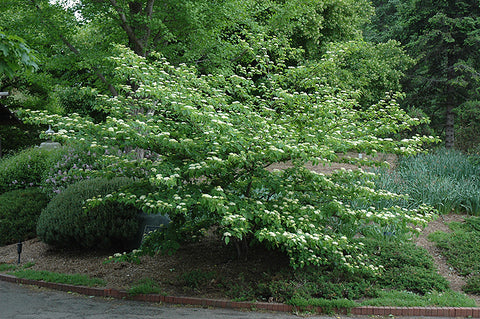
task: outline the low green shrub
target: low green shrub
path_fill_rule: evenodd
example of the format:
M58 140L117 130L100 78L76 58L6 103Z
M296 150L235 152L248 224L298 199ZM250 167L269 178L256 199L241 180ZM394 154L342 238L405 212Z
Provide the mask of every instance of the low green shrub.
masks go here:
M461 275L466 276L473 274L480 274L480 231L473 231L467 220L464 224L453 223L449 226L454 230L452 233L437 232L430 234L428 238L436 243L437 247L441 249L443 254L447 259L448 263L454 267Z
M129 296L133 296L141 294L158 294L162 292L161 287L158 283L149 278L144 278L146 279L141 280L135 284L128 291Z
M384 272L378 279L378 285L382 287L398 290L404 290L421 294L425 294L434 291L446 291L449 286L447 280L437 273L433 259L429 253L425 249L418 247L413 242L399 242L376 240L364 240L366 249L374 259L375 263L384 267Z
M37 148L29 148L18 153L1 159L0 162L0 193L2 193L10 190L19 189L30 187L37 187L41 185L42 177L45 171L49 169L60 155L61 150L58 149L48 150Z
M0 195L0 246L6 245L36 237L36 224L41 212L48 204L48 197L37 188L29 188L10 191Z
M480 295L480 274L477 274L468 278L466 284L462 289L465 293Z
M87 200L99 195L103 196L113 192L120 191L133 182L128 178L115 178L111 179L97 178L79 182L70 186L52 200L40 216L37 226L37 232L40 239L46 243L57 247L64 248L109 249L109 248L128 249L129 242L135 237L139 227L139 210L132 205L119 203L111 201L105 201L100 205L86 209Z

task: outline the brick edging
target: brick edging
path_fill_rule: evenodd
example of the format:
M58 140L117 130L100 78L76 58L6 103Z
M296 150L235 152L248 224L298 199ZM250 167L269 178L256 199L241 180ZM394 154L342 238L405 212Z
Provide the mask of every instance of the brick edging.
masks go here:
M128 299L136 301L154 302L161 303L207 307L238 309L263 310L281 312L292 312L299 309L295 306L279 303L253 302L237 302L233 301L191 297L184 297L166 296L158 294L151 294L131 296L125 291L113 289L108 289L79 286L57 283L52 283L21 278L4 274L0 274L0 280L13 283L38 286L57 290L77 293L89 296L108 297L119 299ZM349 309L336 309L335 312L339 314L363 315L396 316L424 316L449 317L480 318L480 307L384 307L362 306ZM321 307L306 307L299 310L305 310L314 311L320 314L323 312Z

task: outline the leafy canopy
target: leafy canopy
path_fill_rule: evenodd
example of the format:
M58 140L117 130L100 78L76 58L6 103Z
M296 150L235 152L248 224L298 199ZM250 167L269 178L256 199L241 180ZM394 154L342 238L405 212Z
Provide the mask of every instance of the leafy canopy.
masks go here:
M13 77L14 73L22 67L33 70L37 68L36 58L33 52L24 41L23 39L15 35L10 35L3 32L0 28L0 75L4 74L9 77Z
M23 114L25 120L52 125L57 132L55 138L64 143L84 142L102 155L98 175L129 175L142 180L147 184L144 191L115 193L90 199L87 204L93 206L112 200L135 204L146 212L168 214L172 221L171 227L184 237L194 237L204 229L216 226L226 243L255 241L285 252L290 256L292 266L319 265L335 266L349 270L379 271L367 263L367 258L354 236L362 233L362 228L372 223L382 225L394 223L404 229L425 223L432 215L429 207L407 210L398 207L382 207L373 203L383 198L391 198L397 195L374 189L373 174L362 171L339 171L329 176L315 173L304 168L306 161L328 166L332 161L345 161L361 164L371 164L370 160L337 155L346 152L413 154L419 151L423 143L435 141L433 137L417 136L399 141L389 138L392 134L418 124L420 120L410 117L397 106L398 94L388 93L376 104L362 111L356 100L357 93L332 88L324 84L321 77L303 77L309 66L288 67L285 62L295 50L287 47L272 58L269 48L277 46L282 41L274 37L250 34L251 41L241 40L247 51L252 53L253 62L245 66L239 66L235 75L199 75L195 68L186 65L174 66L158 54L152 53L149 59L140 56L123 46L115 46L112 61L116 65L115 69L118 97L102 96L103 102L97 105L107 116L104 122L96 123L87 117L74 114L66 117L39 111L28 111ZM269 169L271 164L290 161L291 167L281 171ZM349 204L354 201L372 204L368 209L357 209Z

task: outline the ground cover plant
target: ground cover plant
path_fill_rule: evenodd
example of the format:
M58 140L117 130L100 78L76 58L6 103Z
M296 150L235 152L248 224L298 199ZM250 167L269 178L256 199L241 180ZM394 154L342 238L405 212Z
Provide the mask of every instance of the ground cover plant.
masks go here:
M83 275L73 274L63 274L55 273L47 271L35 271L28 269L19 269L21 270L10 271L9 274L19 278L23 278L28 279L49 282L60 283L73 285L94 287L92 286L100 286L104 285L104 281Z
M480 217L469 217L462 223L455 222L449 225L453 233L437 232L430 234L429 238L435 242L437 246L441 249L448 261L461 275L466 276L467 280L466 285L462 288L466 293L480 294Z
M261 246L252 247L248 260L239 260L236 256L235 250L228 246L218 246L218 240L206 238L199 242L184 245L173 255L140 256L141 263L104 263L105 255L77 251L51 250L36 260L30 271L45 271L66 274L81 274L104 280L106 287L110 288L123 289L132 295L147 293L227 299L242 301L284 302L302 307L309 305L323 305L327 308L350 307L357 305L454 306L474 306L474 301L463 294L454 292L435 282L440 279L431 276L421 277L435 268L428 266L432 259L424 249L417 249L411 244L385 245L383 240L371 244L376 250L374 256L387 260L384 265L386 273L416 272L419 283L410 290L404 290L405 276L391 279L387 288L378 277L366 274L362 275L347 273L337 269L306 267L292 271L288 258L283 253L267 250ZM10 264L0 264L0 268L4 273L26 268ZM417 287L427 287L425 281L430 281L429 287L437 287L420 294ZM413 256L407 256L398 251L406 251ZM44 264L50 257L54 261L50 264ZM122 285L118 287L118 281L123 281ZM408 267L402 266L406 262Z

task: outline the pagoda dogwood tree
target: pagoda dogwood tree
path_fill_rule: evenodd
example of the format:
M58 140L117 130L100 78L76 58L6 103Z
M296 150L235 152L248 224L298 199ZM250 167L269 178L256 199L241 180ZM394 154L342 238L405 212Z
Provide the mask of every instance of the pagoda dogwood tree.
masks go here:
M366 159L339 157L338 153L348 152L413 154L421 149L422 143L433 141L432 137L415 137L398 141L388 138L391 134L418 124L420 120L409 117L398 107L395 94L387 94L378 104L360 111L354 93L342 91L319 84L320 79L304 77L306 67L285 67L287 52L279 51L274 64L268 52L279 43L274 37L262 42L261 53L252 54L256 62L239 69L237 76L198 75L195 69L186 65L174 66L161 57L154 54L148 59L138 56L125 47L117 46L115 56L118 96L104 97L100 107L107 115L105 122L97 123L74 113L67 117L38 111L28 111L23 114L24 120L52 125L57 132L54 137L63 143L76 142L88 143L101 157L102 168L98 168L98 174L129 175L144 182L144 191L121 192L93 198L85 204L85 209L111 200L134 203L146 212L168 214L172 221L170 229L183 236L194 236L203 230L213 227L218 230L226 244L236 243L241 253L243 245L254 240L274 249L280 249L290 256L292 266L329 265L352 271L361 270L378 271L368 264L357 239L366 225L396 225L404 230L425 223L432 214L427 206L412 210L374 205L378 200L398 196L374 188L372 172L340 170L329 176L315 173L304 168L307 161L322 165L341 160L368 164ZM284 170L270 170L270 164L288 161L292 165ZM354 203L369 203L371 208L356 209ZM256 83L251 79L260 74L264 80Z

